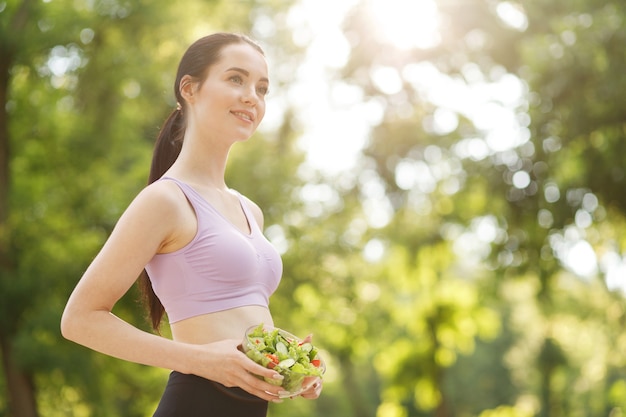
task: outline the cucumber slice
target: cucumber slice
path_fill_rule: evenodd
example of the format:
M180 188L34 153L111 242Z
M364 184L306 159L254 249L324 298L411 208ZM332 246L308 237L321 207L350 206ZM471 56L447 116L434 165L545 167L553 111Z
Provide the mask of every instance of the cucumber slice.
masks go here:
M286 369L291 367L296 363L294 359L290 358L288 358L286 359L281 361L277 366L281 368Z
M276 351L282 354L286 355L288 354L288 350L286 345L282 342L280 341L276 343Z

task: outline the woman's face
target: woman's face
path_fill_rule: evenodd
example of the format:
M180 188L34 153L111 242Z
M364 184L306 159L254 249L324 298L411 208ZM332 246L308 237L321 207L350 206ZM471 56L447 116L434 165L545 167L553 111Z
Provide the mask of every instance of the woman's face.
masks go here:
M205 81L201 84L195 83L185 86L185 77L181 82L183 94L188 103L188 128L202 135L215 135L218 140L229 139L234 141L247 140L254 132L265 115L265 96L269 88L268 69L264 56L252 46L246 43L238 43L225 46L221 51L221 58L209 68Z

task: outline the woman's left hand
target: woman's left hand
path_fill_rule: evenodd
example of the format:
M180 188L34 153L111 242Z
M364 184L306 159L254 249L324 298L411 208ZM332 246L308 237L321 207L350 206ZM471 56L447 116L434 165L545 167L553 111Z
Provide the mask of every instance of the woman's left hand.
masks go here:
M316 382L308 389L300 394L303 398L310 399L316 399L321 395L322 387L322 379L318 378Z

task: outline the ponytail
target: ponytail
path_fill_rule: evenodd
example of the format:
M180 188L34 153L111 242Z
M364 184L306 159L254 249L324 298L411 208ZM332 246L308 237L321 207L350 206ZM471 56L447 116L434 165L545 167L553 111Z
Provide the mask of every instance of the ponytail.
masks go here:
M181 151L185 128L185 121L183 115L182 109L176 108L169 116L164 123L159 133L155 144L149 177L148 184L151 184L163 176L166 171L170 168L177 158ZM160 326L165 310L160 300L155 293L146 270L144 269L139 278L139 284L144 304L148 312L150 321L153 329L160 333Z
M182 146L183 138L185 130L185 124L182 109L175 109L166 120L160 131L154 148L152 162L148 182L150 184L162 177L165 172L170 168L180 153Z

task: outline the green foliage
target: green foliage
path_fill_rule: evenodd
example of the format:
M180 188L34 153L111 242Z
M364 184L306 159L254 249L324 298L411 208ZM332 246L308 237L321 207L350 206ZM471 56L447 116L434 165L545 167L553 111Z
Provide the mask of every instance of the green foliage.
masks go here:
M504 406L500 406L495 409L491 410L486 410L479 415L479 417L531 417L532 413L521 411L513 407Z
M445 274L455 265L454 274L470 279L462 292L482 291L480 303L498 309L505 328L491 344L479 343L480 351L466 350L481 364L480 358L491 349L503 366L481 368L507 384L507 389L497 396L511 403L526 404L512 411L542 415L601 415L607 406L606 387L599 381L573 393L568 384L595 360L593 354L569 345L564 334L554 335L555 327L585 333L589 317L603 310L588 298L603 300L621 295L608 293L599 273L583 283L566 269L562 243L577 236L591 245L599 256L613 250L623 257L623 240L607 230L608 223L621 230L622 202L624 116L618 104L624 100L616 95L624 79L619 75L625 55L614 48L624 44L623 31L618 32L625 10L613 2L505 2L523 11L530 24L520 32L504 26L496 2L439 2L446 30L442 43L432 50L391 54L392 46L376 46L375 34L365 32L359 8L348 25L354 43L349 65L344 68L344 76L386 102L384 122L374 130L367 150L394 210L393 220L382 234L388 244L385 264L402 265L394 256L396 243L418 254L409 282L424 282L419 272L423 266L435 278L417 292L437 301L433 289L454 287ZM528 91L521 106L511 110L528 117L528 142L505 150L492 149L485 131L460 115L457 129L442 136L423 122L435 116L437 105L428 101L428 90L405 75L414 61L426 59L446 75L471 87L482 82L497 82L507 70L523 81ZM433 415L477 415L481 409L496 409L479 394L460 405L454 389L464 389L449 381L461 372L482 373L464 360L458 363L435 356L415 360L420 369L388 363L379 367L402 383L389 382L387 402L378 411L391 415L417 412L406 399L435 408ZM362 67L386 65L396 70L405 82L403 91L392 96L380 92ZM400 363L426 349L408 348L416 342L397 336L394 358ZM428 310L404 310L392 299L399 329L410 328L400 317L429 318ZM449 379L431 373L413 394L410 381L438 363ZM446 263L430 262L443 240L455 242ZM609 346L604 328L589 338L601 349ZM499 303L498 296L525 288L515 303ZM465 144L479 144L483 138L487 153L474 154L463 151ZM463 336L453 336L453 354L464 352ZM529 174L529 183L518 187L513 180L517 173ZM411 291L397 282L393 285L410 299ZM399 97L426 98L412 101L410 110ZM453 298L450 305L463 311L463 300ZM414 169L413 185L400 175ZM414 295L417 305L431 304ZM581 285L588 300L579 299ZM508 408L490 412L508 414ZM481 47L472 46L478 38Z
M391 322L402 325L383 333L385 342L378 347L375 363L377 371L392 383L382 395L389 402L401 403L413 396L417 409L428 410L436 408L442 397L440 385L446 369L452 366L457 360L457 354L470 354L474 351L476 337L491 341L498 334L500 325L497 313L481 304L475 288L467 279L456 276L449 250L444 244L427 249L420 250L415 261L411 261L404 250L396 248L397 255L390 256L388 269L383 272L388 286L383 293L391 297L382 303L390 307Z

